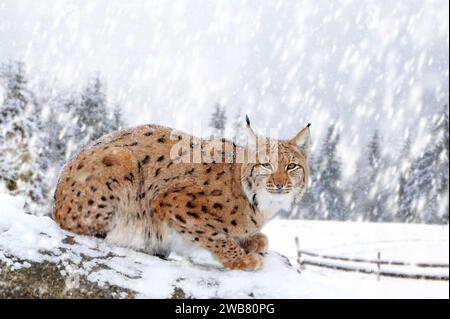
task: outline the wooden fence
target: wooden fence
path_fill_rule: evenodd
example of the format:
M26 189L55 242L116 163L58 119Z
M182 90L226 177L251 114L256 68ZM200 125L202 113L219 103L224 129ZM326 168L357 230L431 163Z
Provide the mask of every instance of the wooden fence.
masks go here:
M387 260L381 259L381 252L377 252L377 259L371 259L355 258L336 256L327 255L301 250L299 246L299 241L296 236L295 241L297 248L297 261L302 266L313 266L331 269L341 271L355 272L369 274L376 274L379 281L380 276L401 278L449 281L449 274L442 274L412 273L395 271L387 269L382 269L382 267L390 266L409 267L416 267L422 270L431 269L447 269L448 273L449 264L441 263L429 263L421 262L417 263L402 261ZM370 265L376 265L376 269L362 266L363 264ZM358 266L349 265L349 263L356 263ZM343 263L333 263L337 261Z

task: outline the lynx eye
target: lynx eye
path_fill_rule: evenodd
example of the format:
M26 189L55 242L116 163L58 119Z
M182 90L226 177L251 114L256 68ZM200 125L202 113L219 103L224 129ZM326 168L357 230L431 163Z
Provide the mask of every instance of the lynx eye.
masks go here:
M261 163L260 166L265 169L268 170L272 170L272 165L269 163Z
M299 167L299 165L294 163L291 163L287 165L286 169L289 171L291 171Z

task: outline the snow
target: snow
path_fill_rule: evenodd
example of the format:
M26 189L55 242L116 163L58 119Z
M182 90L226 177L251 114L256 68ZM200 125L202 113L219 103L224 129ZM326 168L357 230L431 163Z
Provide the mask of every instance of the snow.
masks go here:
M342 272L308 266L301 270L296 262L295 237L299 236L302 249L321 253L346 256L373 257L378 250L382 251L383 257L409 261L449 262L449 226L324 222L272 220L263 231L269 236L271 250L265 258L265 265L260 271L250 272L224 270L217 262L200 255L190 260L174 254L167 261L144 253L122 248L109 246L101 239L77 235L61 230L49 217L28 215L22 211L24 198L0 194L0 260L14 268L31 267L30 262L42 262L47 261L59 264L62 273L72 278L77 275L86 275L88 280L101 284L107 283L134 290L140 298L169 298L176 287L180 288L189 296L200 298L412 298L449 298L449 282L381 278L378 282L376 276ZM290 259L292 266L288 264L287 259L279 254L284 254ZM69 288L75 282L67 280Z
M268 224L263 231L269 236L269 249L275 250L289 258L293 264L297 258L297 253L293 238L298 237L301 250L331 256L355 257L373 260L377 258L377 253L381 252L381 259L418 263L442 263L449 264L449 225L441 225L348 222L283 220L277 219ZM363 274L333 270L311 266L305 266L301 276L315 282L325 282L331 287L339 287L344 293L340 298L350 297L357 298L449 298L449 281L441 281L418 280L382 277L378 282L376 274ZM420 273L449 275L449 268L439 269L427 269L414 267L381 265L381 269L406 273ZM372 269L377 268L366 264L344 263L351 267L362 267ZM326 261L330 264L343 265L341 261ZM311 260L318 260L311 257L303 256Z

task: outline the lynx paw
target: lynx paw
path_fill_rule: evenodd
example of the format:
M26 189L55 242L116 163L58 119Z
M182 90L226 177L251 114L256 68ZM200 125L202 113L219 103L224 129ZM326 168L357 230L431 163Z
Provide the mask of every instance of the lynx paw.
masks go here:
M252 252L259 253L263 253L267 252L268 246L268 239L263 233L259 233L249 238L242 244L242 248L248 253Z
M230 262L224 263L224 265L226 268L238 270L256 270L262 267L263 263L263 258L262 256L255 253L249 253L240 258L234 260Z

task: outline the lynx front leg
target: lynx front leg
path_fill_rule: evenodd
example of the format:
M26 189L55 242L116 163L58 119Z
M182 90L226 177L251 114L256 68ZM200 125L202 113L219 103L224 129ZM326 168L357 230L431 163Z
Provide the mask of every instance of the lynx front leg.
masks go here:
M256 270L262 267L263 263L263 257L255 253L246 253L242 248L235 240L231 239L216 241L214 248L210 249L217 259L222 263L225 268L233 269L246 270Z
M230 234L232 230L233 224L228 224L220 217L209 213L214 207L209 205L208 201L203 201L195 195L193 190L187 193L178 190L171 193L167 193L159 196L152 201L151 208L151 214L154 219L166 220L169 226L174 230L181 234L187 241L191 241L207 249L222 263L225 268L245 270L255 270L261 267L263 263L263 257L253 252L247 253Z
M248 238L244 241L241 244L242 248L247 252L263 253L267 252L268 244L268 240L267 236L261 233L258 233Z
M261 268L263 261L263 256L253 252L248 253L241 247L237 241L229 237L224 233L205 225L201 219L187 215L183 216L177 215L171 220L171 224L174 229L181 234L188 240L194 242L210 251L218 261L220 261L225 268L244 270L255 270Z

